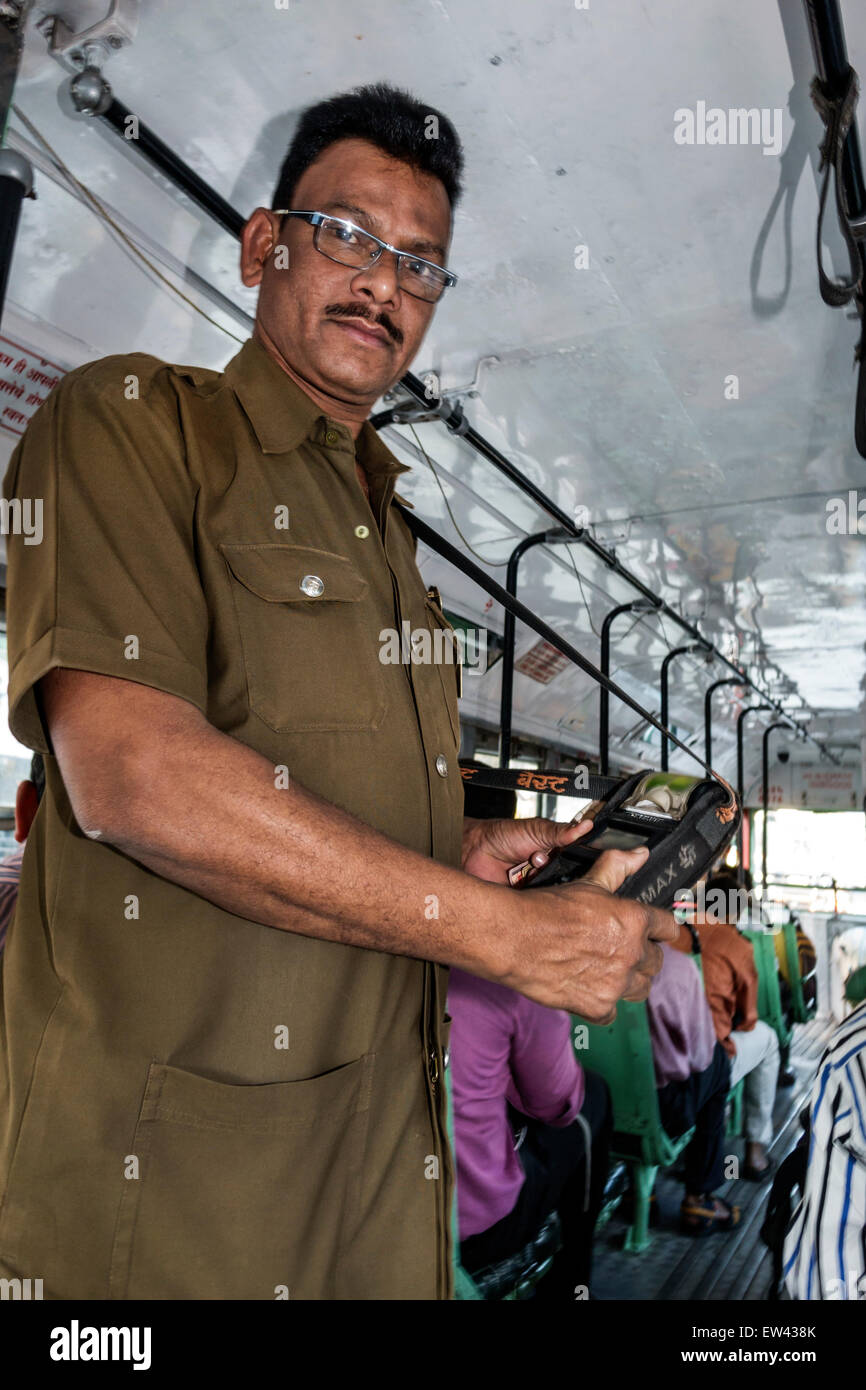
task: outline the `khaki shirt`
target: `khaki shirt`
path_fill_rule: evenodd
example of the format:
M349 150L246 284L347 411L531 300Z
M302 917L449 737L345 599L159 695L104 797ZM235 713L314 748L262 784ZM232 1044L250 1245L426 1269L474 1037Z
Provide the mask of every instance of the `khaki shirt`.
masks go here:
M445 1298L451 1296L450 1208L453 1182L441 1088L446 971L421 961L308 938L241 919L80 832L54 757L48 756L46 793L27 843L18 906L3 959L0 1043L0 1273L44 1279L45 1297L104 1299ZM32 687L53 666L78 668L140 682L190 701L218 729L261 753L272 765L400 843L444 863L459 865L462 819L456 668L446 664L382 664L381 631L448 628L418 573L410 531L392 503L399 464L365 423L356 446L371 483L369 506L357 479L355 443L251 340L221 374L137 355L107 358L70 373L36 415L9 466L5 495L44 499L44 540L33 547L9 536L10 725L23 744L49 751ZM425 884L418 882L419 919L425 917Z

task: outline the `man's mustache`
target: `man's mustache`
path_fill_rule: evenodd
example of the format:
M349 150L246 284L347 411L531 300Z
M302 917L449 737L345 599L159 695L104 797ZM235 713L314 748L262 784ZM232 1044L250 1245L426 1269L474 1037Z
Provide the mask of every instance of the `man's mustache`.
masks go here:
M399 346L403 341L403 333L385 312L376 316L366 306L359 304L333 304L326 306L325 311L326 316L338 318L347 318L356 317L382 327L395 343Z

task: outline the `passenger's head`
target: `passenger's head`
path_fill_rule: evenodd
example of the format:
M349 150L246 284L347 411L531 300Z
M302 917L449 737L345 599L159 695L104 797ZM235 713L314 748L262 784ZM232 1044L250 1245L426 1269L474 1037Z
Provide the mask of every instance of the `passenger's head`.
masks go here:
M735 924L748 906L748 891L739 885L736 870L726 866L708 877L704 886L704 895L705 910L695 918L699 922L724 922Z
M45 788L45 774L43 758L36 752L31 759L30 778L19 783L16 794L15 811L15 840L19 843L25 843Z
M308 222L259 207L249 220L242 236L242 279L247 286L261 285L255 333L297 375L320 391L364 412L405 372L421 344L436 304L411 293L397 279L396 259L387 251L367 267L337 263L315 246L343 255L352 242L349 232L317 230ZM459 138L446 116L401 90L379 83L339 95L308 108L302 115L282 167L271 208L321 212L350 221L389 244L445 268L451 233L452 210L460 195L463 158ZM362 341L346 326L361 320L380 327L381 337Z
M844 992L846 1001L854 1006L858 1006L866 1000L866 965L854 970L848 977L845 983Z
M517 796L515 791L507 789L489 788L464 780L464 815L476 819L514 819L517 807ZM463 759L460 764L466 767L483 768L487 765L476 759Z

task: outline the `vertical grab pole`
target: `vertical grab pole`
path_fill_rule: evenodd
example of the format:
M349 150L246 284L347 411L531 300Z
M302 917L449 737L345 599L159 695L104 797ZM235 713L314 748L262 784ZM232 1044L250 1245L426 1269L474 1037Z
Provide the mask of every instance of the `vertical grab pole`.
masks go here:
M599 710L599 768L602 776L607 775L609 770L609 692L602 687L599 692L600 701ZM610 676L610 629L613 622L621 614L635 610L635 605L640 600L636 600L615 606L605 617L602 622L600 667L603 675Z
M736 727L737 739L737 793L741 808L744 800L744 754L743 750L744 732L744 720L749 714L761 711L770 710L771 706L764 704L758 704L744 709L738 714ZM746 823L744 814L741 819L739 830L739 855L738 878L741 886L744 880L745 840Z
M696 642L673 648L662 661L660 689L661 699L660 720L666 731L668 727L669 701L669 668L674 658L680 655L705 650ZM669 771L669 755L667 733L661 735L661 771Z
M35 197L33 190L33 170L29 161L21 154L5 146L9 118L22 55L24 31L29 5L4 4L0 16L0 141L5 145L0 151L0 315L4 307L6 290L17 236L21 208L24 197Z
M768 820L768 804L769 762L768 749L770 736L774 730L782 728L790 728L788 724L777 721L770 724L765 730L763 736L762 761L762 788L763 812L762 835L762 909L766 900L767 880Z
M506 608L503 625L503 649L500 706L500 745L499 762L501 768L508 768L510 762L512 738L514 668L515 661L516 621L513 613ZM521 558L531 548L539 544L560 541L572 541L577 538L560 529L550 529L526 536L513 548L507 563L505 588L511 597L517 597L518 568Z
M727 685L744 685L745 681L736 677L728 677L713 682L706 691L704 704L705 712L705 761L708 767L712 767L712 697L716 690Z

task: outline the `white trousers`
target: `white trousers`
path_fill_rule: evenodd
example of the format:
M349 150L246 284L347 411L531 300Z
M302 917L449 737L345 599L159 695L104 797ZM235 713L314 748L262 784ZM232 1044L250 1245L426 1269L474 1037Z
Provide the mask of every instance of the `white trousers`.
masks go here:
M746 1141L768 1145L772 1138L772 1115L780 1061L778 1039L775 1031L764 1021L758 1020L751 1031L733 1031L730 1036L737 1052L731 1063L731 1086L735 1085L744 1076L744 1120Z

